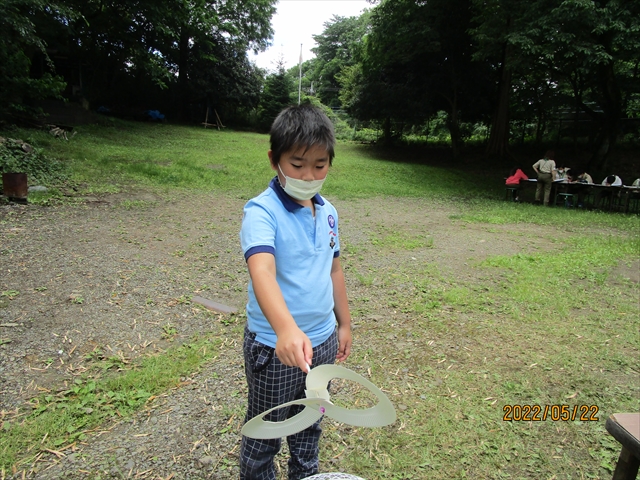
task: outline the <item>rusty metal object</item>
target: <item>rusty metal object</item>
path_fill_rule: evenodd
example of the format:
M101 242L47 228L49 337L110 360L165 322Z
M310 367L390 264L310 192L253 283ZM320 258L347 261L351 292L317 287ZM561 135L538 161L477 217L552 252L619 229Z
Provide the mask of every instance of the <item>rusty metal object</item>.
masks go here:
M238 312L235 308L210 300L198 296L194 296L191 300L193 302L202 305L208 309L216 312L228 314Z
M3 173L2 176L3 191L5 196L9 198L9 200L26 201L28 193L27 175L24 173Z

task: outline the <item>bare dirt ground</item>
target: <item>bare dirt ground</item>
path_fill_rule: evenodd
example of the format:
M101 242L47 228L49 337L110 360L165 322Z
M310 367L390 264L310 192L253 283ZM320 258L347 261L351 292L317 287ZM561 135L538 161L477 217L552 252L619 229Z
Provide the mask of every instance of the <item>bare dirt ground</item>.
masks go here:
M0 205L0 290L6 294L0 298L0 407L6 418L42 391L62 389L87 369L91 352L98 350L126 361L167 348L200 333L212 332L224 340L216 358L130 419L111 423L60 455L45 454L35 463L26 465L15 477L38 478L237 478L237 456L245 397L241 344L242 321L226 322L187 301L195 294L244 310L248 278L238 239L244 200L220 195L174 196L167 198L151 192L83 199L82 204L52 207ZM469 224L455 220L460 207L423 200L378 198L373 200L337 201L349 296L354 308L354 349L365 348L358 340L358 328L369 322L378 322L397 312L375 292L382 279L407 267L434 268L453 278L470 280L477 272L469 266L489 256L554 249L561 232L552 228L526 226L510 227ZM376 239L399 231L407 239L424 239L424 244L410 250L389 245L382 255L369 248Z

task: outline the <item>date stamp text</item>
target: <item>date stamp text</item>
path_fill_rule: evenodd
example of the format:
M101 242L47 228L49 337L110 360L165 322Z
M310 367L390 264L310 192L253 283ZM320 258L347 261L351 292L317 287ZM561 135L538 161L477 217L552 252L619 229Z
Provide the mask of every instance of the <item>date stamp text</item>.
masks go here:
M508 404L503 407L503 421L544 421L548 420L557 421L598 421L599 406L595 405L570 405L564 404L546 405Z

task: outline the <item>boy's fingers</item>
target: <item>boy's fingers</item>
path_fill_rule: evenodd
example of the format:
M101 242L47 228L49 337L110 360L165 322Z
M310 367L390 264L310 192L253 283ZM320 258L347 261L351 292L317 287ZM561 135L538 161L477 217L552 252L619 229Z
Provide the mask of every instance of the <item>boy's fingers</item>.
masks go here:
M346 341L340 343L338 353L336 357L339 361L342 361L347 359L350 354L351 343Z
M312 364L313 350L310 341L307 336L304 343L302 352L304 359L303 357L303 362L304 366L301 367L303 371L307 372Z
M298 351L300 352L296 352L295 365L297 365L303 372L308 373L310 362L307 362L306 356L303 351Z

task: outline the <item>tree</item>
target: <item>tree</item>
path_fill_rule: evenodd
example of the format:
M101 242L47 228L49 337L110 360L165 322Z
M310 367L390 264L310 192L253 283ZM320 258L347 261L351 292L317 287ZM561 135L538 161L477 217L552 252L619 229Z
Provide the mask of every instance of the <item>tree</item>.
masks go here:
M634 86L631 71L625 67L630 63L637 64L640 58L640 2L627 0L591 1L561 1L543 18L544 24L552 25L552 35L553 58L562 79L571 83L576 101L576 116L580 108L589 115L597 125L599 131L594 146L589 168L607 170L610 153L617 141L624 112L622 84L627 82L626 89L640 93L640 84L636 80ZM595 106L590 106L587 102L593 102Z
M225 43L236 46L230 50L238 52L253 48L257 51L266 47L268 38L273 34L269 20L275 11L273 5L276 0L254 0L250 1L234 0L182 0L173 25L172 37L179 47L172 52L177 55L178 84L181 108L188 102L188 85L191 67L191 56L200 43ZM216 59L206 55L196 61L211 60L213 64ZM213 45L203 47L199 51L210 51Z
M265 81L264 90L261 98L258 116L260 129L268 131L276 117L283 108L291 104L291 95L294 89L293 85L290 78L284 68L284 62L281 58L277 64L275 73L268 75Z
M595 143L591 164L591 168L605 168L607 156L615 144L620 128L620 119L624 112L622 92L620 86L624 72L631 73L621 65L637 62L640 46L640 5L637 1L625 0L594 1L590 0L538 0L530 2L520 2L513 0L475 0L477 26L473 35L478 41L477 59L490 60L499 76L496 107L488 150L489 155L504 156L508 149L509 110L514 81L521 84L523 78L539 78L538 90L544 90L544 84L556 84L555 97L569 91L574 98L573 105L567 105L577 122L580 112L585 112L592 117L600 132ZM543 72L534 76L533 71Z
M447 111L447 125L451 135L453 156L457 157L462 138L459 126L462 118L473 119L482 114L483 106L476 98L482 98L486 75L483 64L473 64L471 56L473 44L467 32L471 20L469 0L432 0L428 2L409 0L384 0L371 11L371 30L363 41L363 51L360 59L361 67L345 68L339 77L345 90L341 98L353 115L360 119L374 119L382 122L384 137L387 141L391 138L393 123L399 133L405 126L420 125L439 110Z
M314 88L322 102L326 105L338 107L340 85L337 78L342 69L353 65L356 61L357 50L362 39L369 29L369 13L365 12L358 17L343 17L334 15L330 21L324 23L324 29L322 33L313 37L318 46L311 50L317 56L310 64L306 75L314 84Z
M247 48L264 49L272 33L270 22L276 0L108 0L59 0L66 8L55 15L50 13L51 7L42 7L40 12L33 8L22 11L49 50L55 52L67 79L79 90L82 97L94 104L140 108L147 104L171 106L186 118L189 104L201 104L213 99L212 92L228 94L226 98L240 100L240 105L256 105L260 84L255 67L251 67L246 57ZM41 0L3 0L8 4L45 5Z
M63 79L55 75L52 62L46 51L47 43L37 32L33 17L38 14L55 17L67 12L60 5L39 0L1 0L0 8L0 118L18 114L32 114L37 112L36 102L44 98L59 96L65 86ZM49 68L36 78L30 76L33 55L40 53Z

